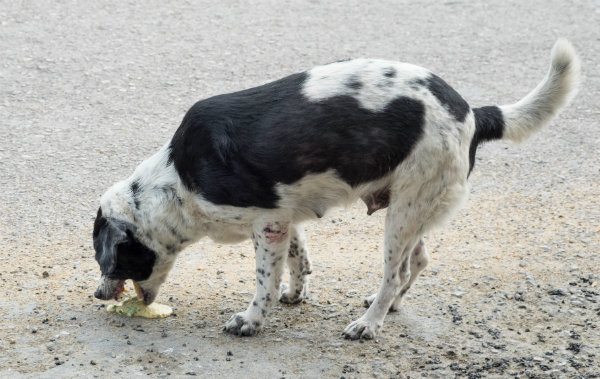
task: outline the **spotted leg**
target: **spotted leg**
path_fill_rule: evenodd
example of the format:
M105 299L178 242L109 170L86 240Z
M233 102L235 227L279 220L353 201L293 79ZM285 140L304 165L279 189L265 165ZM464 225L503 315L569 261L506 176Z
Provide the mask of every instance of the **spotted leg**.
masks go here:
M309 279L308 275L312 274L312 264L308 256L308 250L305 235L300 225L294 225L289 228L290 238L290 245L286 262L289 270L290 278L289 285L282 282L281 289L281 294L280 301L284 303L293 304L301 302L308 294Z
M386 216L385 229L383 278L378 291L371 305L363 316L348 325L343 334L347 339L374 338L382 327L385 316L402 289L407 285L411 277L410 260L412 253L420 239L424 228L423 219L426 219L416 206L411 209L403 207L400 200L391 203Z
M249 336L256 335L261 329L265 318L279 297L279 290L289 246L289 222L260 221L254 224L252 239L255 247L256 271L256 293L247 310L233 315L225 325L224 330L239 336Z
M429 262L429 255L427 252L423 239L421 239L412 252L410 259L410 278L407 284L403 287L398 296L397 295L389 310L391 312L395 312L399 310L402 304L402 302L406 294L412 285L417 279L420 274L427 266ZM365 306L370 307L376 297L376 293L365 299Z

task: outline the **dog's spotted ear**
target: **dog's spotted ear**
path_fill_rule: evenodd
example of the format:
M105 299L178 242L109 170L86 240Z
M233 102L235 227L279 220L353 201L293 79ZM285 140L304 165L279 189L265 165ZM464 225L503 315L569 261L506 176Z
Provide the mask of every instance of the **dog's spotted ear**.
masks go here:
M130 243L133 237L135 230L135 225L126 222L104 218L100 208L94 224L93 236L94 248L96 252L95 257L100 266L101 271L104 276L113 272L116 266L117 260L117 245L122 244Z

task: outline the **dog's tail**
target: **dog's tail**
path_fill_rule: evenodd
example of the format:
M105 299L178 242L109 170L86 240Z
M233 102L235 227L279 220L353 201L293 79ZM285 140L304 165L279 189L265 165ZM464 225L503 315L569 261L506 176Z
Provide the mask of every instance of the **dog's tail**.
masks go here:
M501 106L492 106L473 109L475 117L476 129L471 149L473 157L478 144L485 141L500 139L510 140L517 143L522 142L550 122L560 109L568 103L576 94L580 77L580 62L571 43L565 39L561 38L555 43L551 53L551 67L543 80L536 88L520 101L514 104Z

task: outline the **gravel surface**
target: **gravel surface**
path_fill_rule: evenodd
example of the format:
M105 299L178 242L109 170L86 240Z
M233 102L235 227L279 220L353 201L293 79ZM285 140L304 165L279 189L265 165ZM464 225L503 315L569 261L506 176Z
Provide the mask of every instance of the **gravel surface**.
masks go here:
M430 1L169 1L148 0L144 2L0 1L0 377L9 378L133 377L142 375L151 377L258 378L450 377L588 378L600 376L600 281L599 265L600 201L599 172L600 162L600 1L565 1L554 0L462 2ZM340 335L346 325L364 312L363 299L376 290L381 273L383 211L368 218L364 204L332 212L320 222L306 224L314 265L311 298L296 306L280 305L269 317L264 331L254 338L240 338L220 332L230 314L244 310L254 291L254 260L250 243L223 247L206 240L185 250L157 300L173 307L177 316L159 320L130 319L106 313L105 304L93 298L99 275L92 248L91 231L99 197L111 184L128 176L141 161L155 152L174 133L185 111L198 99L259 85L319 64L352 57L374 57L415 63L433 70L459 91L472 106L511 103L521 98L539 82L548 68L550 49L557 36L570 37L582 59L584 84L578 97L550 126L522 145L490 144L480 150L471 180L471 200L447 228L434 231L425 238L433 260L400 312L389 314L380 337L372 341L346 341Z

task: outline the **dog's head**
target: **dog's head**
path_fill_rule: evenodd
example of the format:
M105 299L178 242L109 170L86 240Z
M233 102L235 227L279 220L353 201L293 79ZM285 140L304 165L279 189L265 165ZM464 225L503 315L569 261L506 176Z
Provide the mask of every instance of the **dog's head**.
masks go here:
M139 240L142 234L129 205L130 200L127 191L115 191L111 188L101 200L101 206L98 211L93 230L93 241L95 252L95 258L99 265L102 274L98 288L94 294L95 297L102 300L117 299L123 290L125 281L131 279L137 282L139 286L138 297L148 304L152 303L158 294L160 286L165 280L175 260L158 253Z

